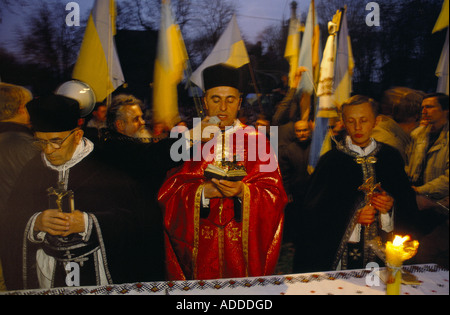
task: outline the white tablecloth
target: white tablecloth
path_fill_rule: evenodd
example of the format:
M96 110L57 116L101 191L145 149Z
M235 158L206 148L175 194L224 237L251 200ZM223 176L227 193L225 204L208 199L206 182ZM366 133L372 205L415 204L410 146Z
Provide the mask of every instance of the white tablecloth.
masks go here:
M224 279L216 280L194 281L152 282L94 287L60 288L48 290L35 290L8 292L3 293L15 295L259 295L385 295L386 286L378 276L385 269L381 268L377 272L373 270L354 270L273 276L250 278ZM401 295L449 295L449 271L432 264L428 265L420 265L404 266L404 269L417 277L420 283L416 285L402 285Z

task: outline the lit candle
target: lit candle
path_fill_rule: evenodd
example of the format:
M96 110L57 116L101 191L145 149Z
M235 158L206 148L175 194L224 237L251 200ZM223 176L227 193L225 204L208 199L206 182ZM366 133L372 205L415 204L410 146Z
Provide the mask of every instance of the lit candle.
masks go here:
M402 277L401 272L403 261L407 260L411 258L416 254L419 243L418 241L411 241L409 236L402 237L397 235L392 242L387 241L386 246L386 254L387 276L387 295L399 295L401 282Z

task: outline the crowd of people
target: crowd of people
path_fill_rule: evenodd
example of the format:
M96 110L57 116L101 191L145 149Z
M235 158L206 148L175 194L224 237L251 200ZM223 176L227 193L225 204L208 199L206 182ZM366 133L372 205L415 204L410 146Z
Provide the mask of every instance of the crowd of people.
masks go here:
M283 241L295 244L294 272L303 272L364 268L368 262L379 260L370 244L391 240L394 234L409 234L421 243L415 263L437 263L448 268L448 208L449 148L448 96L443 94L427 94L407 88L394 88L387 91L380 102L363 95L352 96L338 108L339 119L329 119L329 132L333 140L330 150L322 155L313 172L308 168L314 124L306 98L295 94L303 69L299 69L292 86L282 91L271 115L259 115L250 129L245 123L239 70L222 65L215 65L204 70L204 108L207 115L198 128L176 127L178 138L159 137L160 131L147 129L142 102L132 95L121 94L114 96L110 104L97 103L89 121L82 121L78 101L62 95L47 95L33 98L32 93L24 87L0 82L0 290L97 285L170 280L208 279L270 275L274 274ZM278 126L278 143L271 143L267 133L258 132L258 126ZM173 159L174 144L181 140L185 144L176 147L188 160ZM271 150L257 154L276 144L278 156ZM273 168L270 161L278 161Z

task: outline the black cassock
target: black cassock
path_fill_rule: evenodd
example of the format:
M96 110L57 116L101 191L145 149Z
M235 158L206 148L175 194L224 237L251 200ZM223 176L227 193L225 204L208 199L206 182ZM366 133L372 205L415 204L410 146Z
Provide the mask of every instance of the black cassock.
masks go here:
M365 204L365 193L359 189L369 177L374 177L374 181L381 184L381 188L394 198L394 234L408 234L411 218L417 214L417 206L415 196L404 170L404 163L398 151L390 146L377 142L377 147L368 157L362 158L348 149L342 143L322 156L310 180L298 223L298 231L295 242L296 249L294 263L294 272L309 272L335 270L339 262L344 263L344 269L365 268L366 263L376 258L366 243L378 235L385 238L392 236L383 234L377 221L368 228L362 226L360 243L349 246L348 240L356 224L357 210L362 208ZM354 258L359 258L359 266L352 266L349 254Z
M30 218L36 213L49 209L48 188L58 186L58 172L50 169L43 163L41 155L31 161L24 170L11 196L6 209L0 216L1 256L7 289L14 290L25 288L34 288L38 287L36 268L36 251L42 247L47 255L58 257L54 286L65 286L65 276L64 263L77 255L81 266L80 285L98 285L98 261L91 255L83 256L88 252L97 248L101 250L103 261L106 265L108 283L125 283L149 280L162 280L164 255L162 244L162 225L160 221L146 222L149 216L135 183L126 175L108 167L99 161L94 152L70 169L67 189L74 192L75 209L87 213L90 218L89 238L87 242L71 239L74 243L70 252L60 251L58 239L46 237L46 245L32 243L26 240L25 232Z

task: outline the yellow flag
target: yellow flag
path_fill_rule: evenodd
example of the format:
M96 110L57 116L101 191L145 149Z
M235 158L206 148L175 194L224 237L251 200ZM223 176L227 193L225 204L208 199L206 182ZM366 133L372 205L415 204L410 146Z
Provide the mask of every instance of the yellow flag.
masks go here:
M314 0L312 0L309 9L306 21L304 33L302 38L299 56L298 66L305 66L311 73L304 74L297 89L303 93L311 95L314 93L315 85L319 78L320 58L320 29Z
M169 0L163 0L161 10L161 25L159 33L157 56L155 63L153 90L153 108L155 121L160 122L171 128L176 123L179 118L177 86L183 78L184 72L188 58L184 42L179 28L173 19Z
M284 57L289 62L290 68L289 75L289 79L290 87L296 88L293 83L295 79L295 74L297 70L299 63L300 41L301 41L300 34L300 27L301 29L300 21L295 17L291 17L289 26L289 30L288 35Z
M444 0L443 6L437 21L432 32L433 33L437 32L444 29L449 26L449 0Z
M115 45L114 37L115 33L115 21L116 13L114 0L96 0L96 1L89 17L88 22L78 58L73 71L72 78L85 82L92 88L96 96L97 102L101 102L117 88L125 82Z
M447 28L447 32L446 39L441 55L436 71L436 74L439 78L438 83L437 92L443 93L449 95L449 32L449 28Z

